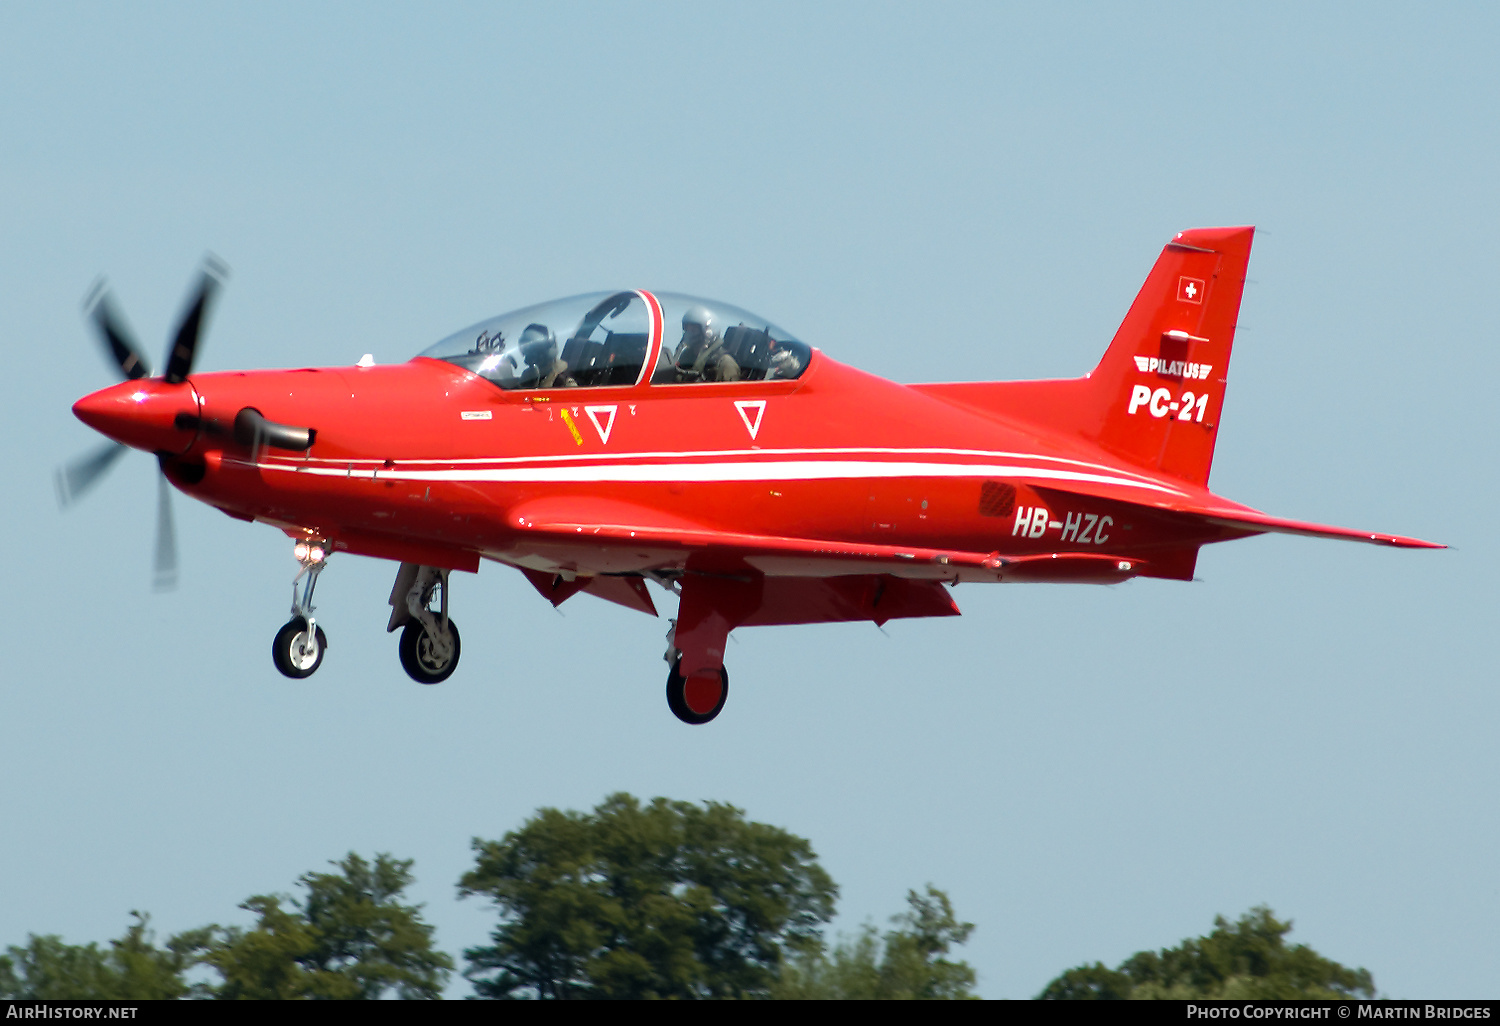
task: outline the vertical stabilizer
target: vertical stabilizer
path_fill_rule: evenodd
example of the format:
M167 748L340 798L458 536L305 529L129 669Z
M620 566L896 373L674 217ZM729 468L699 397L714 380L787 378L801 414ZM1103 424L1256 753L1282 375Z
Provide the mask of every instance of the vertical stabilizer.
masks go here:
M1077 428L1103 448L1132 462L1201 486L1207 483L1222 411L1229 365L1254 228L1240 227L1189 230L1178 234L1164 249L1098 366L1088 377L1088 413Z
M1083 379L925 384L911 386L936 398L1095 445L1135 465L1200 486L1207 483L1220 421L1230 358L1254 230L1248 226L1182 231L1166 245L1096 369Z

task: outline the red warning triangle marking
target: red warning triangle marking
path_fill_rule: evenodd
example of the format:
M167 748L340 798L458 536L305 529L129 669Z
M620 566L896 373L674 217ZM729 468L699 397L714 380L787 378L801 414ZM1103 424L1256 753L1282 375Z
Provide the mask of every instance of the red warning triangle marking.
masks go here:
M733 402L752 439L755 439L762 421L766 405L766 400L745 400Z
M610 435L617 410L617 405L594 405L585 407L585 412L597 430L602 442L607 444ZM601 414L604 418L601 424Z

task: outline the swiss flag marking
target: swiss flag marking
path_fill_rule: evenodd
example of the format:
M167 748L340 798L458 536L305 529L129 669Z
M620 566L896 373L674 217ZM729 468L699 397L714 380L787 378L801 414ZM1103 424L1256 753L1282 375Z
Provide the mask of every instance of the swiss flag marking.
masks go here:
M1183 276L1179 278L1177 297L1179 301L1196 304L1202 304L1205 287L1205 280Z
M755 440L763 418L766 404L765 399L755 401L735 401L734 404L752 439Z
M584 407L587 415L599 434L602 444L608 442L617 410L617 405L593 405Z

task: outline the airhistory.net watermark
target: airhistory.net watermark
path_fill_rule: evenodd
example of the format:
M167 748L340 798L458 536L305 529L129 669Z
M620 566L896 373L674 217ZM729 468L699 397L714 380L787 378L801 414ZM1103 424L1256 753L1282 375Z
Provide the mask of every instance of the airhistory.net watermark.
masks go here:
M138 1006L85 1006L38 1003L15 1003L7 1005L5 1015L6 1019L135 1019Z

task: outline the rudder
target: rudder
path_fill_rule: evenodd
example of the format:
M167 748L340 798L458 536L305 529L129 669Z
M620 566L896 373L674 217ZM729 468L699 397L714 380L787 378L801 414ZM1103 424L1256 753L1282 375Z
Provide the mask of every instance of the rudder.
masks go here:
M1189 230L1178 234L1164 249L1096 369L1087 377L1086 401L1090 411L1077 429L1099 446L1139 466L1160 471L1196 485L1206 485L1211 466L1254 229L1248 226Z

